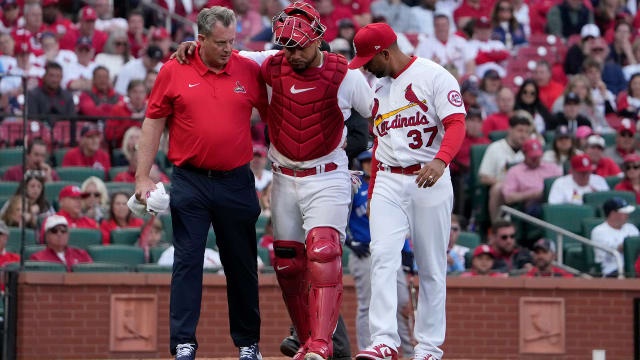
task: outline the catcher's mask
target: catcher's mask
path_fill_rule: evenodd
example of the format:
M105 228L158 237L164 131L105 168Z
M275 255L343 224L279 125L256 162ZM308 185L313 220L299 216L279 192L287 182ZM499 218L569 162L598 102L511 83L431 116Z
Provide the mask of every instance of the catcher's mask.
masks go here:
M297 47L305 48L324 34L326 27L320 23L319 14L312 6L304 2L298 1L288 6L279 14L274 17L272 21L273 41L276 44L286 48Z

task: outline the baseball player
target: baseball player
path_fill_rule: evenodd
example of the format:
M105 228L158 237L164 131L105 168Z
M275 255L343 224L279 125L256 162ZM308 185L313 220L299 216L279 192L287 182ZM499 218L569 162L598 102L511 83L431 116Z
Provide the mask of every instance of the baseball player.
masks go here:
M400 344L395 317L397 306L396 293L388 291L388 284L395 283L401 260L400 253L407 233L411 235L419 278L419 299L414 331L416 342L414 359L428 360L441 359L443 354L440 348L445 336L445 303L447 256L453 196L453 192L448 165L459 149L465 134L465 112L457 81L441 66L429 60L405 55L398 48L394 31L387 24L375 23L366 26L359 30L354 39L356 56L348 66L352 69L363 67L379 79L376 85L372 120L375 137L372 180L369 188L372 268L371 300L369 314L372 345L356 355L356 359L397 359L397 349Z
M273 164L273 184L271 198L275 261L274 267L287 308L302 344L293 359L323 360L332 355L331 335L336 327L342 296L342 272L341 257L351 199L351 183L347 157L342 147L346 136L345 119L349 118L352 108L365 117L371 116L373 91L360 71L348 69L344 56L320 51L319 47L326 27L321 24L317 10L307 3L294 2L273 19L274 42L285 50L259 53L239 52L261 64L263 77L270 89L267 123L271 144L268 155Z

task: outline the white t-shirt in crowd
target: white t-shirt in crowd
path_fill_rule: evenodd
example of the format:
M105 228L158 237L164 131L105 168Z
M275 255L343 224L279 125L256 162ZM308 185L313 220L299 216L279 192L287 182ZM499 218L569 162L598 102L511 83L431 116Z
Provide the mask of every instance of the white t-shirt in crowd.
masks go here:
M566 203L582 205L583 203L583 195L587 193L609 190L609 186L604 178L596 174L592 174L589 179L589 183L585 186L579 186L573 179L572 175L570 174L558 178L553 183L550 190L548 202L550 204L566 204Z
M212 249L206 247L204 254L204 259L203 268L221 268L222 264L220 258L219 253ZM169 266L173 265L175 248L171 246L163 252L158 260L158 265Z
M636 236L640 234L639 230L635 225L628 223L625 224L619 229L612 228L606 221L592 229L591 240L597 244L609 247L615 250L622 244L625 238L632 236ZM600 264L602 272L605 276L617 270L618 270L614 255L599 249L595 249L595 262Z
M511 165L524 161L524 155L521 150L516 151L509 145L505 138L504 138L489 145L483 157L479 170L479 174L495 178L499 181L502 181L506 175L507 169Z
M143 58L138 58L131 60L125 64L117 75L117 79L114 88L116 92L124 96L128 95L127 94L127 88L131 80L142 80L146 77L147 71L143 63ZM160 61L154 69L154 70L159 72L162 65Z
M271 171L265 169L262 173L262 175L259 179L258 176L254 176L255 178L255 189L260 192L272 181L273 175Z
M443 66L447 64L453 64L456 68L460 76L465 75L466 67L466 63L474 59L476 54L473 51L468 49L468 41L457 35L450 35L448 41L445 43L440 42L437 38L422 36L415 50L415 55L424 58L432 60L437 57L439 64Z

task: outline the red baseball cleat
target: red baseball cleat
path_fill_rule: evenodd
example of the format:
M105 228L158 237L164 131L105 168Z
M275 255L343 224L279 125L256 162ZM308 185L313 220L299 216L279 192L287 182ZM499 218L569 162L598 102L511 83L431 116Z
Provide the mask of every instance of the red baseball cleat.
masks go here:
M379 345L372 346L363 351L356 354L356 360L397 360L398 358L396 350L387 345L383 344L377 344Z
M302 360L305 358L306 350L305 346L304 345L300 346L300 347L292 358L292 360Z
M330 346L323 341L317 340L315 341L311 341L307 347L307 351L304 360L326 360L331 355L331 351Z

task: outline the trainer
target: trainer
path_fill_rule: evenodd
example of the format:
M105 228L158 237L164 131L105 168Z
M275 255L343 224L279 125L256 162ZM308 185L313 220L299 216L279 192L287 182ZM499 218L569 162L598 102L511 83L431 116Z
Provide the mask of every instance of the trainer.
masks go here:
M198 16L198 39L200 44L192 61L187 65L179 65L175 59L162 66L150 96L147 113L142 128L136 177L136 196L142 201L155 186L149 175L165 124L169 130L169 159L175 166L171 181L170 205L175 249L171 287L170 310L170 351L180 360L194 359L197 343L195 334L201 307L204 251L209 227L213 225L227 282L227 291L231 338L240 351L240 360L258 360L261 356L258 348L260 325L258 299L256 221L260 212L252 174L248 165L253 155L250 134L250 118L253 107L264 113L267 103L266 88L260 77L260 68L254 61L238 56L232 49L236 34L236 19L232 10L216 6L201 11Z

